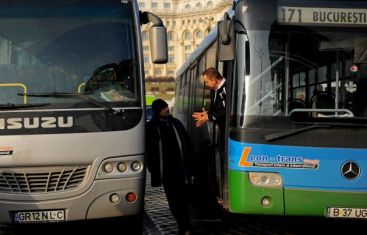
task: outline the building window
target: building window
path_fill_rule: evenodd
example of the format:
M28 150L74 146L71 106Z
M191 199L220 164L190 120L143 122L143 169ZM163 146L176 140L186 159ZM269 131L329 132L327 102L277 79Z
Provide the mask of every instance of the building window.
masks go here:
M168 57L168 62L169 64L173 64L174 62L174 55L173 54L169 54Z
M145 71L145 75L149 75L149 70L143 70Z
M168 75L174 75L175 73L175 71L173 70L168 70L167 74L168 72Z
M191 45L185 45L185 50L191 50Z
M173 52L174 50L174 46L168 46L168 51Z
M157 75L161 75L162 74L162 70L160 69L154 69L154 74Z
M144 63L146 64L150 62L149 57L149 55L144 55Z
M185 56L185 60L192 54L190 53L186 53Z
M171 3L165 2L164 4L164 8L167 9L171 8Z
M199 30L198 29L195 33L195 38L197 39L201 39L202 37L202 32Z
M191 5L190 4L186 4L185 7L186 10L190 10L191 9Z
M142 40L149 40L149 36L147 32L146 33L145 31L141 33L142 37Z
M149 46L145 45L144 47L143 45L143 50L145 51L149 51Z
M140 8L145 8L145 2L140 2L138 3L139 7Z
M174 33L175 32L168 32L167 38L168 36L168 41L172 41L175 40Z
M208 7L213 7L213 2L211 1L210 0L207 4Z
M172 25L175 26L176 25L176 21L174 20L173 19Z
M187 40L191 40L191 33L189 32L185 32L184 35L184 39Z
M156 2L151 2L151 8L158 8L158 3Z
M202 4L201 3L197 3L196 6L197 9L201 9L202 8Z

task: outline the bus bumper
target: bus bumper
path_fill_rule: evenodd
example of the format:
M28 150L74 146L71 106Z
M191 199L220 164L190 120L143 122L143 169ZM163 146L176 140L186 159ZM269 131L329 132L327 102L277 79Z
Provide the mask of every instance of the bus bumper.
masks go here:
M24 201L18 200L7 200L0 201L0 222L5 223L11 223L24 222L21 217L28 217L26 222L51 222L49 221L40 220L40 213L48 213L51 211L55 212L54 215L47 215L47 218L54 216L55 221L70 221L113 217L124 216L137 215L143 212L144 190L144 183L144 178L128 178L121 179L96 180L88 190L80 195L69 197L65 197L64 199ZM131 202L127 201L126 195L133 191L136 195L136 200ZM112 197L120 199L112 201Z
M248 172L229 171L229 210L234 213L249 214L279 215L302 216L334 216L328 213L329 208L357 208L356 212L357 217L350 218L358 218L358 215L362 218L367 218L367 192L359 192L328 190L322 190L295 188L273 188L257 187L251 184L248 179ZM262 203L264 198L271 202L267 206ZM343 217L341 213L338 217Z

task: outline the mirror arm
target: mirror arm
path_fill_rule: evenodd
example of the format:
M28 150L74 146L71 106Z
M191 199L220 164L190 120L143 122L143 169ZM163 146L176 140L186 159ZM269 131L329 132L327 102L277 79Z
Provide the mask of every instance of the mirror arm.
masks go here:
M229 45L230 41L229 30L226 30L226 34L225 32L222 36L221 34L221 43L224 45ZM227 12L225 12L224 17L224 25L227 26L227 21L229 20L229 16Z
M150 12L141 12L140 10L140 19L142 24L146 24L150 22L154 23L153 24L153 26L164 26L163 23L163 21L156 15Z

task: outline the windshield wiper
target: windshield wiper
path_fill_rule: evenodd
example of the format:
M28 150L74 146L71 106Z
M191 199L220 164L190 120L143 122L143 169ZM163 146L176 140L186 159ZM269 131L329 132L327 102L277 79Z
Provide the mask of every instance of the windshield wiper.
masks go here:
M274 133L266 135L265 136L265 140L270 141L276 140L282 138L290 136L303 132L313 129L324 128L330 128L330 125L324 125L314 124L316 125L312 125L305 127L296 129L281 131Z
M93 92L81 93L77 93L57 92L52 92L50 93L19 93L18 95L22 96L37 97L54 97L59 98L72 97L76 97L81 99L87 102L95 105L99 107L103 108L110 113L117 115L122 113L121 110L116 110L112 108L108 105L92 98L86 95L93 94Z
M22 108L35 107L46 106L50 104L51 103L44 103L28 104L17 104L8 103L4 104L0 104L0 110L15 109Z

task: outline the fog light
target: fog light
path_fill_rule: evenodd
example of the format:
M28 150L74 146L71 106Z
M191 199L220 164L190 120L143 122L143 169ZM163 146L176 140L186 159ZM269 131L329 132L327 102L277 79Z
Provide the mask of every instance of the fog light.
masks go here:
M261 200L261 202L262 206L267 207L269 207L271 204L271 198L269 197L263 197Z
M277 173L257 172L249 172L249 180L253 185L263 187L276 187L278 188L283 186L282 181L281 175Z
M120 197L117 193L113 193L112 195L111 193L110 200L112 203L118 203L120 201Z
M103 168L106 173L111 173L113 171L114 167L112 163L106 163Z
M127 170L127 164L124 162L120 162L122 163L119 163L117 167L118 171L123 172Z
M134 162L133 162L131 166L134 171L137 171L141 169L141 165L140 162L136 161Z
M135 202L137 198L137 195L133 192L129 192L126 196L126 200L129 202Z

